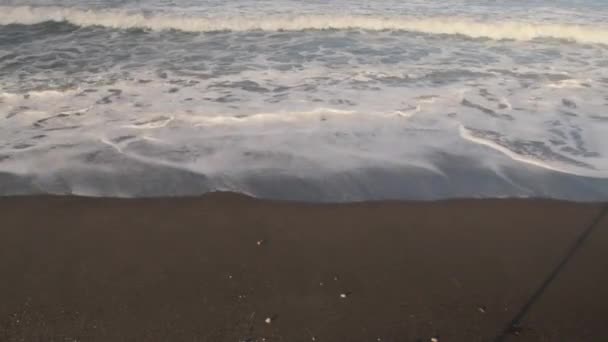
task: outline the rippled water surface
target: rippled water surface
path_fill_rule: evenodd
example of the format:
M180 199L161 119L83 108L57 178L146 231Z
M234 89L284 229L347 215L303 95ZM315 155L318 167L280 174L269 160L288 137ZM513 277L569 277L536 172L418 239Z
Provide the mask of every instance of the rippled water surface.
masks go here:
M295 1L204 1L182 0L114 1L0 0L0 175L0 193L68 193L111 196L190 195L216 190L238 191L264 197L329 201L399 198L423 199L480 196L534 196L589 200L608 200L608 4L604 1L458 1Z

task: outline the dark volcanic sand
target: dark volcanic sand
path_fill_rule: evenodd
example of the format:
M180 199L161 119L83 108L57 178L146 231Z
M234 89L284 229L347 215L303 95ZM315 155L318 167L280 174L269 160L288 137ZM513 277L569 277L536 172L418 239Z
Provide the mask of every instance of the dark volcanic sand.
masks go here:
M0 341L418 341L428 341L436 335L439 341L491 341L503 330L566 253L576 238L601 212L601 205L529 200L473 200L419 203L400 202L332 205L297 204L256 200L233 194L213 194L197 199L157 199L135 200L34 197L0 199ZM601 341L608 337L608 217L604 217L586 242L532 306L523 320L519 336L510 336L507 341Z

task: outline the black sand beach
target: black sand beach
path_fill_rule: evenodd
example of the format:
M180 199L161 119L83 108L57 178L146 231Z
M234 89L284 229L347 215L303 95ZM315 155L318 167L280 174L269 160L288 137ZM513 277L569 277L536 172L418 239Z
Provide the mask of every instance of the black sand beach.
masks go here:
M508 341L603 341L608 335L608 217L600 218L590 235L539 295L532 297L570 249L574 242L602 214L603 205L537 200L459 200L436 202L385 202L350 204L305 204L257 200L238 195L217 193L198 198L121 200L66 197L21 197L0 199L0 341L426 341L494 341L529 302L519 324L506 335Z

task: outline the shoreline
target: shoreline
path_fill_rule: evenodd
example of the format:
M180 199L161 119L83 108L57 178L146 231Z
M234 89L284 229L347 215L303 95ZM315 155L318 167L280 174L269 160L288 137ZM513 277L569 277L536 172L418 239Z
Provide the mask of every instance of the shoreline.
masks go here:
M468 199L436 201L390 201L320 204L256 199L233 193L214 193L199 197L173 198L119 199L48 196L2 197L0 203L4 223L0 229L0 273L6 275L0 289L0 340L166 341L427 341L436 336L441 341L492 341L526 303L588 225L600 214L606 204L534 199ZM605 319L608 315L607 273L608 217L603 217L596 228L524 316L517 336L509 336L508 341L596 340L605 336Z
M309 164L308 172L301 173L296 170L271 168L262 168L250 172L237 168L228 173L215 174L141 162L110 149L102 149L93 164L40 173L16 174L0 171L0 193L6 195L22 195L35 196L49 194L68 196L80 196L120 198L148 198L198 196L216 191L229 191L247 194L256 198L321 203L343 203L384 200L427 201L466 198L549 198L559 200L591 202L608 202L608 179L587 177L552 171L523 164L513 165L509 160L502 160L505 164L496 170L482 165L480 161L469 157L439 153L428 158L435 170L414 166L392 167L388 165L378 167L358 168L343 172L326 170L320 165ZM116 165L110 170L99 170L104 165Z
M255 202L273 205L285 205L331 207L372 206L395 205L431 205L464 202L527 202L531 204L541 203L566 204L588 206L608 206L608 201L600 200L572 200L539 196L535 197L518 196L474 197L454 197L435 199L380 199L326 202L318 202L310 200L265 198L234 191L213 190L199 195L183 195L167 196L161 195L145 197L128 197L94 196L55 193L43 194L28 194L0 195L0 206L3 201L8 202L24 200L29 201L61 200L74 201L129 202L161 202L174 201L178 202L203 201L223 201L230 200Z

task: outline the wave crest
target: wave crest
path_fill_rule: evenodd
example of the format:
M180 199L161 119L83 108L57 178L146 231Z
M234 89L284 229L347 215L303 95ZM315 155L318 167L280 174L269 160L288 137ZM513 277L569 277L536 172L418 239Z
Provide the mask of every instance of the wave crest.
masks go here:
M559 24L514 22L510 21L496 23L482 22L456 17L439 17L433 18L362 16L345 15L341 16L327 15L299 15L295 16L281 15L259 17L193 17L162 15L163 14L147 15L122 11L97 11L58 7L0 6L0 25L17 24L30 25L49 21L66 22L79 26L101 26L110 28L123 29L174 30L190 32L244 31L291 31L314 30L336 30L357 29L375 31L407 31L434 34L462 35L474 38L507 39L527 41L537 38L552 38L569 40L584 43L608 44L608 27L601 27Z

